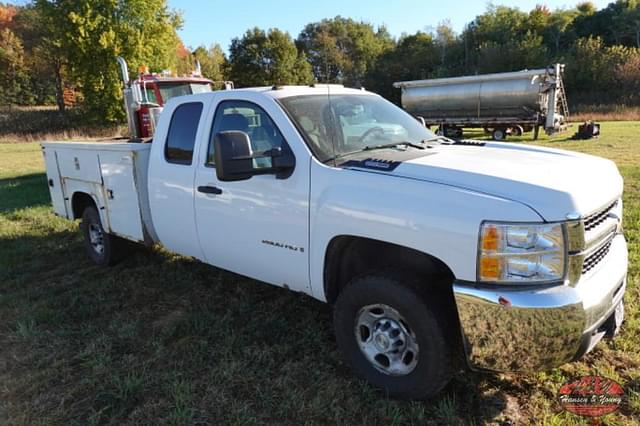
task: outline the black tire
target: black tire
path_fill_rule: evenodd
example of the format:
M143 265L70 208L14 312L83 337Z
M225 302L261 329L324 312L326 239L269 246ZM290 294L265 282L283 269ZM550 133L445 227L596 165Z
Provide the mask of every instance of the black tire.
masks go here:
M493 130L492 135L493 140L498 141L502 141L506 139L507 135L506 129L502 128L497 128Z
M119 238L109 234L103 228L100 217L97 210L93 205L85 208L83 213L80 227L83 234L86 253L91 260L96 264L100 266L110 266L115 264L122 256L125 248L122 242Z
M358 277L351 281L340 294L334 307L334 324L337 343L347 362L357 374L375 387L381 389L391 396L403 399L425 399L437 394L450 381L453 372L452 351L446 339L446 313L442 311L440 300L426 300L417 289L415 280L392 272L381 272ZM381 304L394 309L401 317L401 322L414 337L418 348L413 369L403 375L392 375L381 370L379 365L367 358L360 346L363 340L359 333L357 323L361 310L368 306ZM372 334L367 340L371 342L375 340Z

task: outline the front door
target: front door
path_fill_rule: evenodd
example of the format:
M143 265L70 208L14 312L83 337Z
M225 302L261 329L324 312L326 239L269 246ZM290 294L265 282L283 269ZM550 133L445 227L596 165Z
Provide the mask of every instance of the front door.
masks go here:
M243 94L244 100L233 100L233 93L221 93L217 104L207 144L201 144L195 182L195 200L196 220L201 247L207 262L218 267L273 284L309 293L308 237L309 189L309 155L298 139L292 144L286 141L300 137L275 102L253 94ZM253 151L262 151L277 147L291 149L296 157L296 166L292 175L285 179L277 179L274 174L258 175L242 181L222 182L217 179L213 151L213 138L216 133L231 130L243 131L249 135ZM270 167L270 158L254 159L254 167Z

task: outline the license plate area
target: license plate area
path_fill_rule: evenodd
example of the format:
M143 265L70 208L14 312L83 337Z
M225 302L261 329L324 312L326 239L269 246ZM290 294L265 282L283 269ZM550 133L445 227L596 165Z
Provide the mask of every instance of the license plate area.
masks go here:
M624 305L622 300L616 306L614 310L607 320L603 323L600 329L605 332L605 338L612 338L616 336L619 332L622 324L624 320Z

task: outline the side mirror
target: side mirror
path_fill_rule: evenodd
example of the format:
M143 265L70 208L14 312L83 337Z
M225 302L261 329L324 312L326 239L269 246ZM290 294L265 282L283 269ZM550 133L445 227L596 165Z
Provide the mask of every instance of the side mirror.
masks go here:
M214 156L217 176L220 181L236 181L249 179L252 175L253 169L253 153L251 147L249 136L244 132L238 131L226 131L217 133L214 137Z
M291 152L276 148L267 151L254 153L251 146L250 139L247 133L240 131L225 131L217 133L214 137L214 156L217 178L221 181L236 181L248 179L255 175L264 174L275 174L277 179L285 179L291 175L295 166L295 158ZM271 158L271 167L256 168L253 161L258 158Z

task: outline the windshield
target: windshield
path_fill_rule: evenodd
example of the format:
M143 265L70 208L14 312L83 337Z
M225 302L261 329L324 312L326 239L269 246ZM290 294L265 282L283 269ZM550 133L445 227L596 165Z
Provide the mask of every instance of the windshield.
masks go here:
M174 83L168 84L160 84L159 88L162 99L165 103L170 99L174 97L186 95L193 94L208 92L212 91L211 85L208 83Z
M311 144L314 152L322 162L351 153L382 145L407 142L417 144L436 136L424 127L413 117L393 104L378 96L345 94L335 95L307 95L284 98L279 100Z

